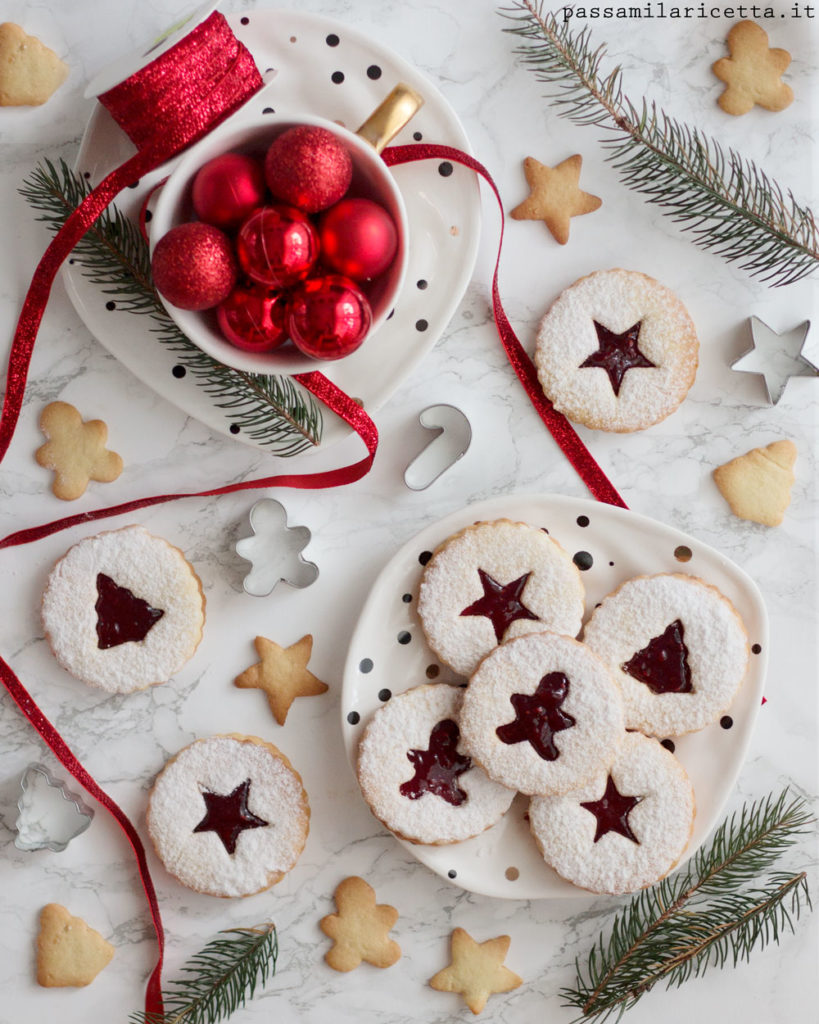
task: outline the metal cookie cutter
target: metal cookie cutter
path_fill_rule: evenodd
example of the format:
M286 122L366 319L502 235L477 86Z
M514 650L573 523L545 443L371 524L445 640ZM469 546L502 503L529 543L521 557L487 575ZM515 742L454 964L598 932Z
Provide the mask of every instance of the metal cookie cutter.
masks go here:
M737 359L730 364L733 370L755 374L762 377L769 405L776 405L782 396L791 377L818 376L819 370L805 351L811 321L804 321L788 331L778 333L756 316L750 316L749 321L752 340L751 346Z
M23 851L46 849L56 852L64 851L71 840L81 834L90 826L94 811L76 794L71 791L42 764L32 763L26 769L21 779L21 795L17 804L19 813L15 826L17 832L14 842L16 848Z
M278 583L283 581L296 588L306 588L318 578L319 570L315 564L304 559L300 553L311 541L311 532L306 526L288 527L286 509L275 499L261 499L253 505L250 511L250 524L253 531L253 536L239 540L234 547L238 555L252 564L252 569L243 581L244 591L252 596L268 596Z
M472 434L470 422L462 411L448 404L441 404L428 407L419 414L419 421L423 427L436 431L435 435L407 467L404 474L404 482L411 490L422 490L427 488L466 453L471 442Z

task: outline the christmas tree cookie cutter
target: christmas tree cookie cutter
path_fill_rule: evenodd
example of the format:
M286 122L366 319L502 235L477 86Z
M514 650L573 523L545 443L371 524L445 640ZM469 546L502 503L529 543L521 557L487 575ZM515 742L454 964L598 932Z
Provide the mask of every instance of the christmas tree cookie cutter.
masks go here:
M437 480L443 473L464 456L471 442L472 432L469 420L461 410L446 403L425 408L418 416L422 426L437 433L405 469L404 480L407 487L413 490L424 490Z
M56 852L62 852L72 840L84 832L90 825L95 813L77 794L70 790L41 763L31 763L25 770L20 781L21 795L17 802L18 816L15 825L14 847L25 852L46 849Z
M258 501L251 508L249 517L253 535L238 541L234 547L238 555L251 563L252 568L243 581L243 588L249 595L262 597L270 594L280 581L299 589L309 586L318 578L319 570L315 564L303 558L302 551L311 541L311 531L305 526L288 527L287 514L283 504L273 499L266 498Z

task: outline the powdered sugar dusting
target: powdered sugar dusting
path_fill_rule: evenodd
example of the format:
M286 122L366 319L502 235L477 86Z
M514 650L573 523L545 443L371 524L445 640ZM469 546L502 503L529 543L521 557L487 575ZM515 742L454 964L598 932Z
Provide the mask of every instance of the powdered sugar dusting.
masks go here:
M180 882L200 892L218 896L243 896L258 892L278 882L295 864L305 844L309 826L309 804L299 776L274 746L255 738L225 735L199 740L184 749L162 770L151 793L147 818L149 834L164 865ZM240 832L233 855L228 853L216 832L193 832L206 813L202 790L226 796L249 778L248 810L269 824Z

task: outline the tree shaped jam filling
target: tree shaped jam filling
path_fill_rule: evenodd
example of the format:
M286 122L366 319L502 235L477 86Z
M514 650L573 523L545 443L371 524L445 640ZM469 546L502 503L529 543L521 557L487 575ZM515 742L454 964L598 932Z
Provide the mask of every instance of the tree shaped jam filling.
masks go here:
M616 334L596 321L593 321L599 344L598 350L590 355L579 368L596 367L602 368L607 372L614 394L618 396L626 372L630 369L640 367L657 368L640 350L638 344L642 321L639 321L621 334Z
M639 841L633 833L628 822L628 816L635 806L643 800L642 796L637 797L624 795L619 792L610 774L603 797L599 801L581 802L580 806L589 811L595 816L597 822L594 843L597 843L607 832L615 832L639 845Z
M576 724L575 719L560 707L568 695L569 681L564 673L552 672L543 677L532 695L514 694L510 697L516 716L515 720L496 729L496 734L501 741L509 745L528 741L541 758L548 761L555 761L561 754L554 740L554 733L568 729Z
M688 650L684 642L684 629L682 621L678 619L671 622L662 634L654 638L642 649L634 654L630 660L621 666L622 670L647 686L656 695L671 693L692 693L691 671L688 661Z
M484 592L483 596L462 611L460 616L481 616L490 618L498 644L502 641L506 629L516 620L523 619L539 621L539 616L527 609L520 599L531 572L526 573L517 579L507 584L501 584L481 568L477 569Z
M222 795L203 789L202 795L206 808L206 814L193 830L194 833L213 831L217 834L228 854L233 855L239 835L245 830L266 827L269 823L253 814L247 806L251 780L247 779L228 794Z
M142 641L156 622L164 615L164 611L153 607L126 588L119 585L110 577L103 573L98 573L96 580L98 596L95 606L97 617L96 629L99 649L108 649L130 641Z
M460 738L459 726L452 720L447 719L437 723L431 730L428 750L412 749L407 752L407 757L415 769L414 777L398 787L401 795L413 800L419 799L424 793L431 793L440 797L453 806L459 806L467 800L467 794L458 784L458 777L473 767L470 757L458 753L456 748Z

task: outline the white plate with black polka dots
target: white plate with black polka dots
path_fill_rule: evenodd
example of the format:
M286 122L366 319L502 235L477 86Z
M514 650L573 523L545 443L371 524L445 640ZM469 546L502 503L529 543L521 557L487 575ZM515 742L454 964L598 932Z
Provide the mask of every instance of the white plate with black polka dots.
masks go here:
M412 371L445 330L471 279L479 242L480 204L477 177L464 167L428 159L392 169L407 208L409 227L408 265L404 288L392 316L378 331L376 348L366 345L345 359L321 367L326 376L371 411L377 410ZM421 142L448 145L469 152L469 142L454 112L436 88L406 61L352 27L316 16L281 10L262 10L226 16L233 31L252 53L260 71L272 80L244 109L288 115L308 112L356 128L400 81L407 83L425 98L424 106L394 140L395 145ZM238 424L235 408L219 407L224 398L210 396L176 354L151 333L150 319L118 308L117 298L87 280L78 259L70 259L63 269L68 294L87 327L113 355L159 394L215 430L272 452L281 451ZM75 168L93 185L132 154L133 146L104 109L98 105L87 126ZM171 161L119 195L114 205L135 220L145 196L174 167ZM319 405L324 420L321 448L350 432L342 420ZM309 444L299 450L316 450Z
M451 535L478 520L509 518L545 528L572 556L581 573L586 593L586 620L597 603L626 580L636 575L669 572L688 573L714 585L732 602L743 620L751 647L749 671L729 711L719 721L697 732L662 741L679 758L693 783L697 809L693 834L682 860L692 855L718 822L745 759L761 703L767 660L768 636L767 614L759 590L744 572L716 550L675 529L627 510L588 500L552 495L519 495L496 498L469 506L425 528L397 552L376 579L353 634L345 666L342 699L342 726L347 753L354 766L359 738L374 711L394 694L430 681L465 683L440 664L426 645L415 609L422 569L434 549ZM540 858L526 820L528 799L518 796L501 822L477 838L446 846L403 845L428 867L467 890L491 896L524 899L589 895L558 877Z

